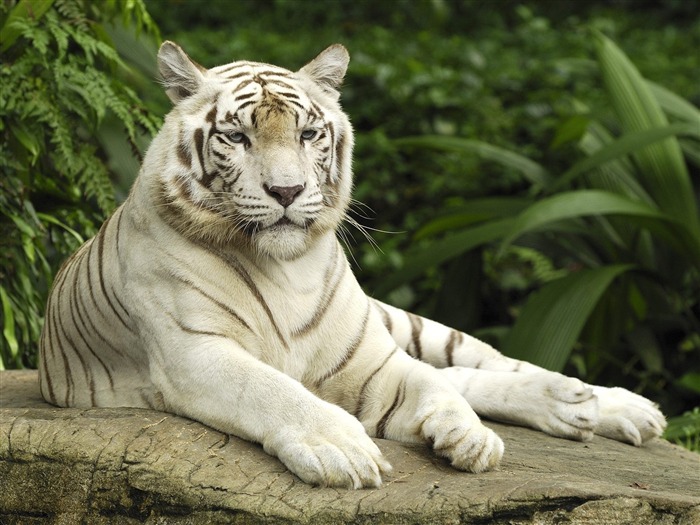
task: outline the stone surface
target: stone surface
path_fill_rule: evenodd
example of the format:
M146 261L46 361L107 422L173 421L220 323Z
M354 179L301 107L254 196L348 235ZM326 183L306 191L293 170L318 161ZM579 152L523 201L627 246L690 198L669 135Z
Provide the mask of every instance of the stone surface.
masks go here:
M657 524L700 525L700 456L658 439L638 449L598 437L588 444L557 439L528 429L488 423L505 440L506 454L499 471L476 475L457 472L422 446L411 446L384 440L376 441L395 468L380 489L359 491L316 488L305 485L256 445L222 434L198 423L165 413L135 409L61 409L45 404L40 397L36 371L0 372L0 524L66 523L112 524L277 523L330 524L343 523L434 524Z

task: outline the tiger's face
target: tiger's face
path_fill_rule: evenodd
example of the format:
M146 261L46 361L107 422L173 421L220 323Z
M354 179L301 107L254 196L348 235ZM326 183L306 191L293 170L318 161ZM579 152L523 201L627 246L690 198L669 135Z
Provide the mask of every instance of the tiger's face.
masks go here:
M343 218L349 202L352 182L350 163L353 139L350 123L340 107L336 89L342 80L348 61L347 51L341 46L332 46L297 73L262 63L236 62L207 70L192 62L176 44L165 42L159 53L159 64L170 98L176 103L163 128L170 150L170 168L161 175L172 218L184 233L211 242L249 247L256 252L287 260L303 254L318 236L336 228Z

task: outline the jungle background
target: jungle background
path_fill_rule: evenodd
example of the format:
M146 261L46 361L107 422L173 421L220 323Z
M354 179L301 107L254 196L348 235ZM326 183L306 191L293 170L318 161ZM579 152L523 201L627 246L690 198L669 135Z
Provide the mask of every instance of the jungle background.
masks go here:
M700 451L700 110L700 2L693 0L393 0L387 1L219 0L1 0L0 5L0 235L1 367L35 367L45 300L54 275L63 260L96 231L106 216L126 197L144 151L170 105L157 83L155 55L162 37L178 42L197 62L209 67L242 58L298 69L332 42L344 43L352 57L341 100L356 129L354 219L371 238L349 224L344 234L357 276L370 295L474 334L510 355L599 384L624 386L656 401L671 418L666 437Z

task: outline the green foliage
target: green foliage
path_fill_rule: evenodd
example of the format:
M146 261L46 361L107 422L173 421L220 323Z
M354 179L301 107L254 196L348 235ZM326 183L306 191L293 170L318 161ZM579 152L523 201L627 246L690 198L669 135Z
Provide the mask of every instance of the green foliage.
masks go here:
M700 407L696 407L691 411L686 412L682 415L669 419L667 428L664 434L665 438L690 450L700 453Z
M614 115L576 103L579 112L561 123L555 144L574 143L587 155L556 179L540 166L541 177L533 181L531 165L521 162L516 167L531 184L525 194L492 202L491 216L477 213L484 207L482 198L463 204L461 209L429 222L422 231L441 236L417 245L405 258L407 262L381 284L384 292L408 282L433 267L478 247L502 256L514 243L534 249L567 270L564 276L542 284L518 309L512 329L504 332L499 346L508 354L560 371L570 362L589 382L604 383L616 376L621 365L636 376L636 389L646 389L673 411L696 402L700 391L697 381L700 359L700 239L697 194L681 151L695 152L700 145L699 110L684 100L645 81L627 58L611 40L595 32L597 58ZM417 137L395 141L402 146L457 150L463 141L465 153L474 151L470 140L449 137L442 143L434 137ZM617 137L597 119L604 120L618 132ZM513 168L512 159L504 157L499 162ZM471 204L474 220L464 220Z
M156 29L140 0L110 0L99 5L79 0L22 0L0 4L0 48L3 54L0 66L0 161L4 177L0 183L0 291L3 329L0 344L0 367L33 366L47 291L60 262L86 238L93 235L104 218L116 205L104 147L96 137L105 125L117 123L135 151L139 133L155 133L158 122L144 107L134 92L119 79L127 70L106 32L104 23L118 19L152 32Z

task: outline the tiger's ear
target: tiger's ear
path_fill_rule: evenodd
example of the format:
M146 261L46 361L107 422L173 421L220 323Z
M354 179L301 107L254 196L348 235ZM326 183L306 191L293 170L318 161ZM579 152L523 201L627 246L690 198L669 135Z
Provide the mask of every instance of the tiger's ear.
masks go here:
M323 89L329 93L337 97L338 95L337 89L341 86L349 63L349 53L343 45L339 44L333 44L322 52L315 58L301 69L300 72L305 74L309 77Z
M189 57L178 45L170 41L165 41L161 46L158 53L158 66L166 92L171 101L175 103L194 94L202 84L206 69L189 58Z

